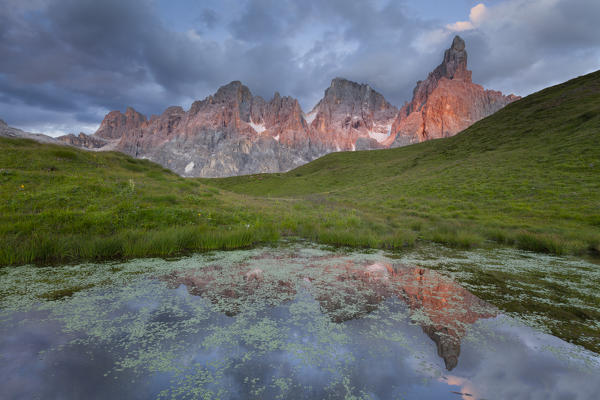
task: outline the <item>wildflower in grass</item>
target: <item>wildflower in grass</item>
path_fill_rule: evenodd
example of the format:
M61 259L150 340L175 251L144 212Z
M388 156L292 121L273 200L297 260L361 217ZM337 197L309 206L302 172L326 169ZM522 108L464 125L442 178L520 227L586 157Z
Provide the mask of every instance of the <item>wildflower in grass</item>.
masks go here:
M22 189L26 188L24 186L24 184L21 184L20 188Z

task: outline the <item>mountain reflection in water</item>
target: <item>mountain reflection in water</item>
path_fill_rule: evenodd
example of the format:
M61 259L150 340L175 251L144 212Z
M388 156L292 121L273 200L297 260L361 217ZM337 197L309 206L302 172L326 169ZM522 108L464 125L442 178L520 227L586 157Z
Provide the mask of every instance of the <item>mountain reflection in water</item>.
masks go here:
M319 302L321 310L334 322L342 322L360 318L377 309L378 305L390 297L395 297L406 303L410 310L411 318L436 345L438 354L443 360L448 371L456 367L460 353L461 340L466 333L469 325L482 318L491 318L497 314L495 309L448 278L434 271L423 268L382 262L377 263L346 261L323 266L307 263L304 267L282 273L286 259L281 259L281 270L274 268L256 268L256 258L252 264L246 263L226 267L215 265L193 270L175 271L163 278L172 289L184 284L190 294L207 298L222 312L229 316L237 315L243 309L256 303L274 306L293 300L299 290L306 290ZM258 257L270 257L264 254Z
M331 251L302 242L273 248L207 253L172 260L142 259L127 262L39 267L29 266L5 269L0 280L0 399L173 399L416 399L429 400L452 399L595 399L600 391L600 357L550 335L535 330L489 306L442 274L412 265L447 262L445 258L413 253L402 255L403 265L378 252ZM509 265L522 256L503 253L502 263ZM472 255L475 262L487 264L484 251Z

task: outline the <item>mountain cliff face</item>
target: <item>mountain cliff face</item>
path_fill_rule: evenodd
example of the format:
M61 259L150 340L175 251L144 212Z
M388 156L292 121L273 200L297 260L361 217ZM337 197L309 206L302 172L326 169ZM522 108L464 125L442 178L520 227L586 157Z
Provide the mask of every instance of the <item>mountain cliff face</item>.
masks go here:
M486 90L481 86L473 83L471 78L472 72L467 69L467 53L465 49L465 43L462 38L456 35L450 48L445 51L443 62L432 72L428 76L426 80L418 82L413 92L413 100L402 107L392 127L395 139L386 143L392 147L396 147L431 139L452 136L463 130L483 118L492 114L511 102L521 98L513 95L504 96L501 92Z
M140 125L146 121L146 117L136 111L132 108L128 107L124 115L119 111L112 111L106 115L95 135L101 138L110 140L113 139L119 139L133 130L137 129Z
M335 78L325 93L324 97L306 117L311 123L310 127L314 137L327 149L331 151L350 150L374 148L381 148L380 143L389 137L392 124L398 111L396 107L387 102L383 96L372 89L369 85L352 82L342 78Z
M307 162L323 154L315 152L311 146L308 128L297 100L289 97L281 97L277 92L269 103L259 96L253 96L249 89L237 80L222 87L214 94L201 101L195 101L187 112L180 107L170 107L159 116L152 116L149 120L129 107L125 115L116 110L108 114L94 135L109 142L119 140L111 147L139 158L149 158L185 176L217 177L264 172L275 172L289 169Z
M423 81L418 82L413 94L413 99L399 110L368 85L355 83L342 78L334 78L321 100L308 114L304 113L296 99L275 94L269 102L258 96L253 96L249 89L237 80L218 89L216 93L203 100L194 102L188 112L179 107L170 107L159 116L148 118L129 107L123 115L119 110L108 113L94 135L67 135L58 139L69 144L92 149L121 151L139 158L148 158L184 176L219 177L257 173L287 171L330 152L395 147L430 139L454 135L480 119L491 114L518 97L504 96L499 92L485 90L471 81L471 71L467 70L467 55L464 42L458 35L445 53L443 62Z

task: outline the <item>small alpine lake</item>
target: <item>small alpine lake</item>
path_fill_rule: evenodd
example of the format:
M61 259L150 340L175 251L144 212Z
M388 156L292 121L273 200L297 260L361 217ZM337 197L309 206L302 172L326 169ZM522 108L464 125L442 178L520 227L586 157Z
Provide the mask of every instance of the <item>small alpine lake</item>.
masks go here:
M379 251L364 252L324 247L304 242L292 242L276 247L206 253L171 260L142 259L120 262L43 267L31 266L0 268L0 370L2 399L424 399L594 399L600 391L600 356L591 350L600 347L600 292L600 267L593 262L508 249L459 251L431 245L396 254ZM549 319L549 310L562 318Z

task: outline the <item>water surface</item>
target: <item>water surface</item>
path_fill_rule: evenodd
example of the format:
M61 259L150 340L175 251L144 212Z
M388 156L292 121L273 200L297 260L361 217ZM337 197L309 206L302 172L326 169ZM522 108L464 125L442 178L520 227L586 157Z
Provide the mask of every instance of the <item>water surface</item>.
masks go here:
M120 398L143 399L317 399L594 399L600 391L600 357L506 315L469 292L446 275L424 267L428 264L415 253L396 259L378 253L339 252L298 244L280 248L216 253L171 260L145 259L125 263L91 264L46 268L20 267L2 271L0 325L0 373L3 378L1 399L97 399Z

